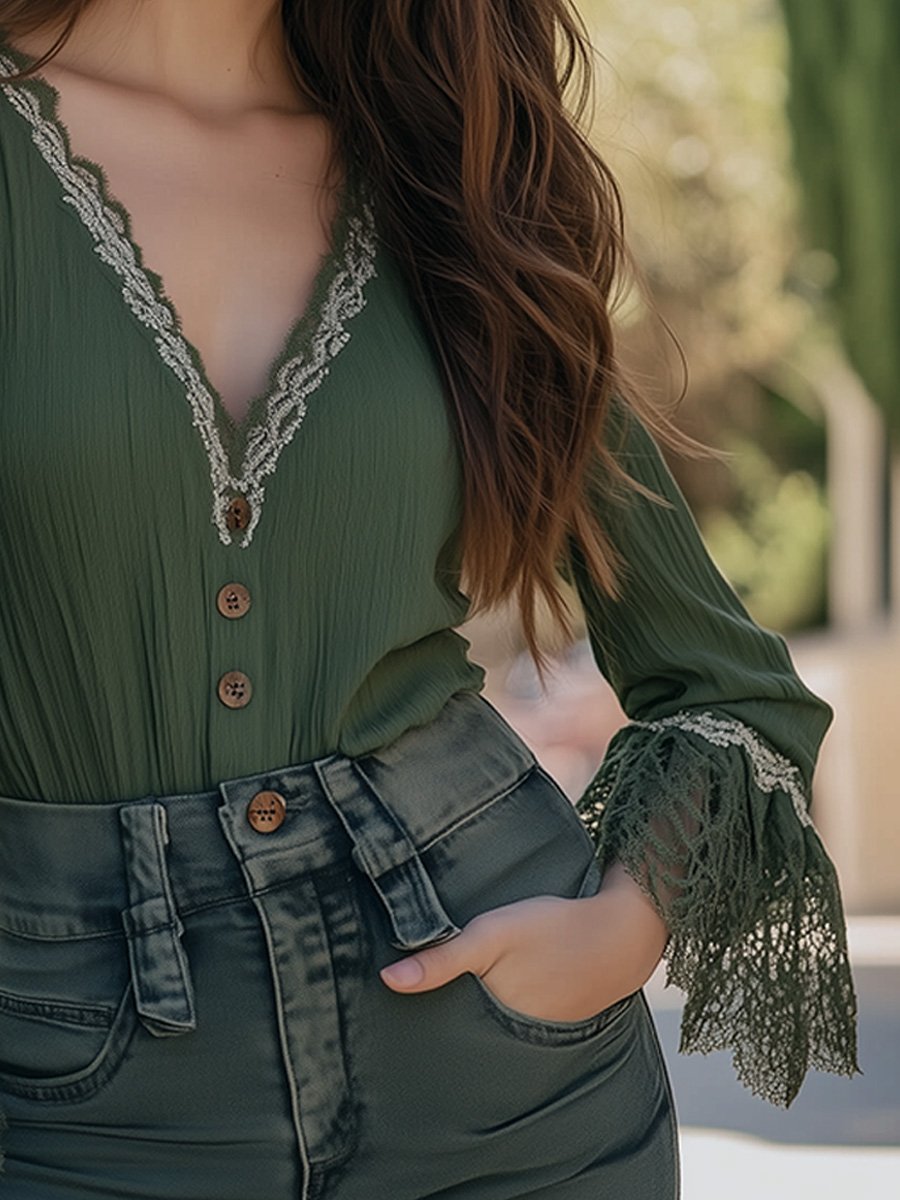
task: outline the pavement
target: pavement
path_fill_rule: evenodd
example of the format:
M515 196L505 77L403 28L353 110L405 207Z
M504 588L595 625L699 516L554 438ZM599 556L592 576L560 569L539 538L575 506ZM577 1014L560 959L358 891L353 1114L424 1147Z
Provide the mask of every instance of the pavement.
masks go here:
M887 1148L800 1146L776 1146L750 1136L713 1130L689 1128L682 1131L682 1175L684 1200L759 1200L797 1200L801 1197L813 1197L817 1200L845 1200L851 1196L861 1200L886 1200L900 1193L900 1150Z
M646 987L670 1071L681 1128L683 1200L760 1200L795 1200L799 1196L813 1196L818 1200L876 1200L900 1195L900 917L849 918L848 936L859 1002L860 1063L864 1074L851 1079L811 1072L790 1109L778 1109L754 1097L735 1080L728 1053L683 1056L677 1053L681 998L674 988L664 989L660 973Z

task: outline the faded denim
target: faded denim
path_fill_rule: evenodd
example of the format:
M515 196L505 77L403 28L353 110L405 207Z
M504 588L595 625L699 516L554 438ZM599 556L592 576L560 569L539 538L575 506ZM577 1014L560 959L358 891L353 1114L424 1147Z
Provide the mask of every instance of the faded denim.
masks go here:
M591 895L601 883L592 843L570 803L487 700L463 691L429 724L409 731L381 752L353 759L339 755L224 782L213 792L81 805L0 798L0 1106L8 1119L0 1200L426 1200L674 1200L679 1161L671 1094L655 1031L641 992L577 1023L538 1020L503 1005L472 973L419 996L392 993L378 978L378 968L406 953L452 936L478 912L532 895ZM287 802L286 820L275 832L260 834L247 822L247 803L261 789L278 790Z

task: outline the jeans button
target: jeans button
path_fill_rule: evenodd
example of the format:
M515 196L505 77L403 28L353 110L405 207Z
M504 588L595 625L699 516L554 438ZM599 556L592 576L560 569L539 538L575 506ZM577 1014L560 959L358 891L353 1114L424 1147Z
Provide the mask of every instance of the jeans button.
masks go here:
M251 826L259 833L271 833L278 829L284 821L286 813L286 803L283 796L275 791L265 790L256 793L250 801L247 808L247 819Z

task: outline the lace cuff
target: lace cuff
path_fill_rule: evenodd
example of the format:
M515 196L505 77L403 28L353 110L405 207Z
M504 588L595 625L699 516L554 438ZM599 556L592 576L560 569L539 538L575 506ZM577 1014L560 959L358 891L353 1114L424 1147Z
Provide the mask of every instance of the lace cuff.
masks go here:
M617 859L653 901L671 931L666 951L667 980L686 992L679 1049L683 1053L731 1048L737 1077L757 1095L785 1108L793 1101L809 1068L849 1075L857 1073L856 1007L838 879L809 815L805 782L799 769L741 721L709 711L683 710L662 719L632 722L614 734L600 769L575 806L595 844L601 867Z

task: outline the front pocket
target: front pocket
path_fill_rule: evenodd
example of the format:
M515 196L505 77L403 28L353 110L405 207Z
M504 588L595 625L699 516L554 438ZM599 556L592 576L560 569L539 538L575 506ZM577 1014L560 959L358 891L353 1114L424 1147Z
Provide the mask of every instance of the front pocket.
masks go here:
M479 990L487 1011L502 1027L522 1040L540 1044L551 1044L564 1045L588 1040L606 1031L628 1012L635 1002L637 993L624 997L594 1015L576 1021L552 1021L521 1012L507 1005L496 996L479 976L469 972L469 976Z
M0 928L0 1089L23 1097L44 1100L77 1100L92 1095L109 1079L119 1063L136 1023L125 940L122 935L53 939L12 934Z
M421 859L448 915L460 928L481 912L542 894L574 899L595 892L600 881L592 842L569 800L537 764L512 789L476 810L474 814L420 849ZM515 1010L498 999L478 976L468 974L482 1007L512 1034L530 1042L566 1044L595 1037L632 1006L633 996L626 997L593 1015L577 1021L549 1021Z

